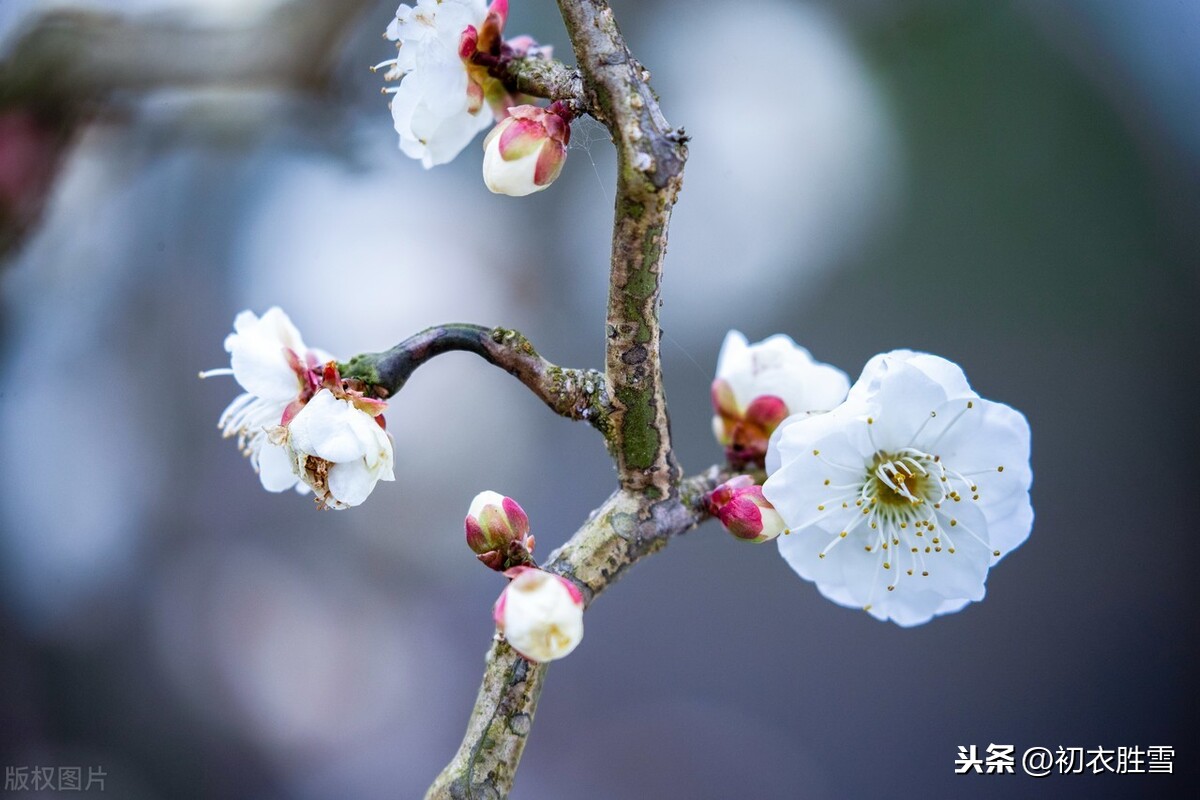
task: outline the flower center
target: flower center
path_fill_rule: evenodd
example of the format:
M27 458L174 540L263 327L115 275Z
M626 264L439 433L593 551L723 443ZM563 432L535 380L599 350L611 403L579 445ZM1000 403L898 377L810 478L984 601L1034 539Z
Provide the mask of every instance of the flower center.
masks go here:
M937 457L912 448L907 448L895 453L878 452L870 467L862 492L863 499L873 500L902 514L906 509L926 503L938 503L946 496L945 483L945 470Z
M849 490L848 494L836 495L816 506L817 510L836 514L836 503L843 509L856 508L853 519L846 520L845 528L817 554L822 559L850 536L867 552L878 554L878 566L893 576L886 584L887 591L894 591L902 576L927 578L938 563L956 553L955 537L964 536L990 549L988 541L942 508L944 503L956 504L964 500L979 501L978 486L970 477L947 467L938 456L910 447L891 452L879 450L865 466L861 481L834 486L830 477L823 482L832 491ZM874 592L873 587L864 607L870 609ZM969 490L969 495L961 494L957 487ZM992 550L992 557L1000 557L1000 550ZM821 458L820 450L812 450L814 457Z

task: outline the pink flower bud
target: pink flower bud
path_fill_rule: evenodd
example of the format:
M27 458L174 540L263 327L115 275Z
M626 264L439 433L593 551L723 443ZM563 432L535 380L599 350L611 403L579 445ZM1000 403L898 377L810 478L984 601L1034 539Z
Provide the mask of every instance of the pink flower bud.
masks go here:
M497 571L529 563L534 545L534 537L530 536L528 516L517 502L494 491L483 491L474 498L464 522L467 544L485 565Z
M508 109L509 116L497 124L484 140L483 177L487 186L492 192L512 196L523 196L546 189L557 177L565 160L570 136L570 113L562 103L554 103L548 109L525 104Z
M583 595L570 580L533 567L515 567L504 573L512 579L494 605L493 616L498 630L515 650L527 659L538 662L545 662L564 657L574 650L581 640L583 633Z
M773 395L764 395L757 397L743 410L739 409L731 387L724 379L718 378L713 383L711 392L714 409L714 433L719 442L726 447L727 455L730 462L739 468L747 464L762 464L771 435L778 426L789 414L789 409L782 399Z
M761 486L754 485L752 477L741 475L719 486L707 498L708 511L720 520L728 532L739 539L758 543L773 539L785 531L786 525L774 507L764 498Z

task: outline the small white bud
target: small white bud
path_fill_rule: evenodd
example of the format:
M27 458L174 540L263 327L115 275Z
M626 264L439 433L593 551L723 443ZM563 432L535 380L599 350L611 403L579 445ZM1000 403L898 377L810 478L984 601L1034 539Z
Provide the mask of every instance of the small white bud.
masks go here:
M547 662L564 657L576 648L583 636L583 596L576 586L564 578L533 567L514 567L506 572L512 579L495 603L493 615L498 630L515 650L530 661Z
M486 185L494 193L520 197L546 189L557 177L565 161L570 135L570 114L562 103L555 103L548 108L526 105L509 108L509 115L496 125L484 140L483 176Z

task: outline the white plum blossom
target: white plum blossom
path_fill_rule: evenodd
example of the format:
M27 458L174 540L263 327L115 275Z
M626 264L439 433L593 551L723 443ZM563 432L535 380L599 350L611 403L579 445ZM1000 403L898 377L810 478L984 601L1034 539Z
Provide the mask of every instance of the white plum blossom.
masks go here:
M737 465L762 462L770 435L781 422L790 415L826 411L840 404L846 396L849 385L848 376L838 368L815 361L809 352L786 335L778 334L752 345L740 331L733 330L728 333L721 348L712 393L714 435L726 448L730 461Z
M778 539L781 554L800 576L815 583L821 593L838 604L866 609L872 616L904 626L917 625L983 598L988 568L1027 539L1032 525L1029 425L1023 415L1006 405L979 398L956 364L936 356L902 350L876 356L867 364L844 404L824 415L789 417L773 434L765 463L769 476L762 490L790 527L790 533Z
M292 472L290 461L282 447L269 441L267 431L286 422L315 389L315 373L331 356L320 350L307 348L295 326L280 308L272 307L260 317L249 311L240 312L235 319L234 332L227 337L224 344L226 351L230 353L231 367L206 371L200 376L232 375L244 390L223 412L218 423L225 437L237 436L239 448L258 473L263 486L269 491L278 492L297 487L298 479Z
M531 661L546 662L565 657L577 647L583 636L583 598L579 589L567 579L532 567L518 566L504 573L512 578L494 605L493 616L498 630L516 651Z
M382 427L378 410L362 410L363 403L351 397L338 397L329 388L322 388L303 407L288 424L274 429L271 437L284 446L295 474L312 489L323 507L342 509L362 504L379 480L393 481L393 447L390 436Z
M385 402L365 395L358 383L342 380L336 363L326 352L305 347L298 331L282 310L274 306L260 317L247 310L236 315L235 332L226 338L225 347L231 356L231 367L201 372L201 377L232 374L245 391L225 409L218 423L226 437L236 435L243 454L249 457L265 489L278 492L293 488L303 493L313 489L322 507L344 508L362 503L378 480L392 480L393 450L390 435L383 429Z
M484 0L420 0L415 5L401 4L385 33L387 39L397 42L398 56L377 66L389 68L385 76L389 80L402 78L400 85L392 90L391 110L395 129L400 137L400 148L406 155L420 160L425 168L449 162L481 131L493 125L494 116L485 99L494 89L486 77L486 70L472 77L463 54L464 36L498 39L507 13L507 2L490 12ZM476 38L469 38L470 51L474 52Z

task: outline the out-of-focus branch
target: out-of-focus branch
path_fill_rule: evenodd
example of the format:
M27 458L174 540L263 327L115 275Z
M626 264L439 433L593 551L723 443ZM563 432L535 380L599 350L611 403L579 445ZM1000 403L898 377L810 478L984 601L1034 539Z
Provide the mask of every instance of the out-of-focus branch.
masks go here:
M186 14L122 15L74 11L59 11L30 16L22 33L0 61L0 256L15 248L39 217L58 170L79 126L94 114L104 112L114 96L165 88L274 88L298 91L322 91L328 88L336 56L356 17L371 4L368 0L345 0L335 3L316 0L294 0L249 24L225 27L192 24Z
M547 671L547 665L529 662L499 637L488 650L483 681L459 750L428 791L425 800L476 800L507 797L528 736ZM681 482L676 498L654 504L652 517L645 518L645 497L627 490L617 490L564 545L553 553L543 568L572 580L581 589L588 604L638 560L663 548L671 538L686 533L708 517L702 500L725 476L715 467Z
M327 87L331 65L353 21L370 3L366 0L348 0L332 3L292 0L249 26L229 27L195 26L184 16L151 15L127 16L78 11L49 13L34 18L0 66L0 106L17 102L34 105L50 100L74 103L102 97L118 91L142 91L156 88L205 86L274 87L315 90Z
M569 369L558 367L540 356L527 339L517 331L466 324L448 324L429 328L405 340L386 352L356 356L340 369L342 377L360 380L384 396L389 396L400 390L416 368L438 355L453 351L471 352L504 369L523 383L559 415L588 422L603 433L608 431L609 399L603 374L595 370Z

